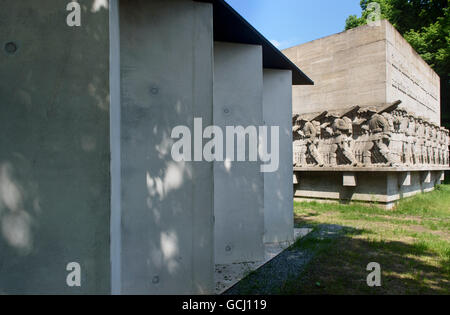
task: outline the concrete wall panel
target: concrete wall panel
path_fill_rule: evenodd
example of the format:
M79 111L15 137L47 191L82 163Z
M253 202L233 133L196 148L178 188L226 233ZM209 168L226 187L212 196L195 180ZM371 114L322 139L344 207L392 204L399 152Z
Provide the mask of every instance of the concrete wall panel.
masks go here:
M362 106L379 105L401 100L402 106L415 113L425 117L436 123L440 123L440 81L438 76L391 24L384 20L377 26L363 26L287 49L282 51L315 82L315 86L297 86L293 88L293 107L294 113L309 113L322 112L326 110L337 110L357 105Z
M387 58L387 102L393 102L399 99L403 101L402 106L413 112L429 119L435 123L440 124L440 78L432 69L418 54L393 26L385 22L386 32Z
M293 213L292 170L292 149L292 95L292 75L290 71L264 69L264 75L263 114L264 124L268 126L279 126L279 152L280 158L278 171L270 173L264 173L264 218L265 225L264 243L271 243L291 241L294 239Z
M261 162L216 162L214 168L214 202L215 224L215 257L218 264L256 261L264 259L263 235L264 231L264 176L260 169ZM214 90L214 125L222 127L224 131L226 126L263 126L263 86L262 47L258 46L223 43L215 43L214 50L215 55L214 72L215 77ZM246 155L248 158L248 142Z
M284 50L283 53L298 66L315 82L315 86L293 86L293 113L304 113L321 112L327 110L335 110L356 105L373 105L386 102L386 61L385 28L367 26L323 38Z
M80 27L69 27L66 23L66 6L68 2L56 0L37 1L27 0L2 0L0 14L0 256L0 294L108 294L110 290L109 231L110 207L109 182L109 47L108 8L94 6L94 1L86 0L78 1L83 8ZM81 287L68 287L66 283L66 265L72 261L81 265ZM14 53L4 51L7 42L12 42L18 47Z
M168 1L162 0L148 1L147 0L120 1L121 93L122 123L121 145L122 149L122 293L163 294L181 294L212 293L214 289L213 228L213 164L205 162L174 162L171 153L172 144L171 133L175 126L186 126L193 131L194 117L202 117L205 125L212 125L213 83L213 44L212 5L186 0Z

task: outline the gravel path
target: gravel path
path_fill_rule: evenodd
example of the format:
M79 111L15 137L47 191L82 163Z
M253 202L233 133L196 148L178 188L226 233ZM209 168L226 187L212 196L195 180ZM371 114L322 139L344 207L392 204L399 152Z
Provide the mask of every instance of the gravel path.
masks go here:
M233 287L224 293L224 295L269 295L278 294L283 285L287 280L299 277L305 267L315 255L320 248L308 246L304 249L301 245L302 243L312 239L324 240L337 238L343 232L343 227L335 225L321 225L314 228L314 231L304 238L300 240L300 246L294 246L287 250L271 261L256 271L252 273Z

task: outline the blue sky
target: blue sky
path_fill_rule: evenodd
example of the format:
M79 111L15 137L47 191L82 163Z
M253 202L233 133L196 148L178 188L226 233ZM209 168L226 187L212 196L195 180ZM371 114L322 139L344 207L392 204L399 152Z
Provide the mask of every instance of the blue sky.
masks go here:
M340 32L344 30L346 18L352 14L361 15L360 0L225 0L260 32L280 49L286 48Z

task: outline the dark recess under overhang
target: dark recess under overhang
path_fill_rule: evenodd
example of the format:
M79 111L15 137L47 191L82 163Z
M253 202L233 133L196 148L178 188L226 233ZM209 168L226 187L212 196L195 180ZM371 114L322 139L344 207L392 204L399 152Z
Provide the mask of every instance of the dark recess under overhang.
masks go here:
M213 4L214 34L214 40L217 41L256 45L261 45L263 50L263 67L269 69L292 70L292 85L314 85L314 82L306 75L291 61L268 40L262 35L229 5L223 0L193 0L199 2L204 2Z

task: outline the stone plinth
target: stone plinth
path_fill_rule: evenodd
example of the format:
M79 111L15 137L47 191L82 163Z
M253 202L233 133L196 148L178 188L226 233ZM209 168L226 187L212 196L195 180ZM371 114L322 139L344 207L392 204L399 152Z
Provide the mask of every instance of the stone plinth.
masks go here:
M432 69L413 49L388 21L382 21L377 25L360 27L284 50L285 55L298 65L305 65L305 69L315 82L315 87L293 87L293 111L294 163L295 169L294 184L296 197L321 200L362 201L376 201L390 208L397 199L433 189L434 185L441 182L449 164L449 131L440 127L440 79Z
M440 184L444 179L444 168L435 167L432 170L396 168L358 168L346 170L341 168L325 168L321 169L313 168L295 168L294 170L298 183L294 185L294 196L297 201L315 201L324 202L337 201L346 203L349 202L359 202L376 203L381 206L389 209L393 207L398 200L412 196L418 193L432 191L436 185ZM353 182L357 183L354 185L348 185Z

